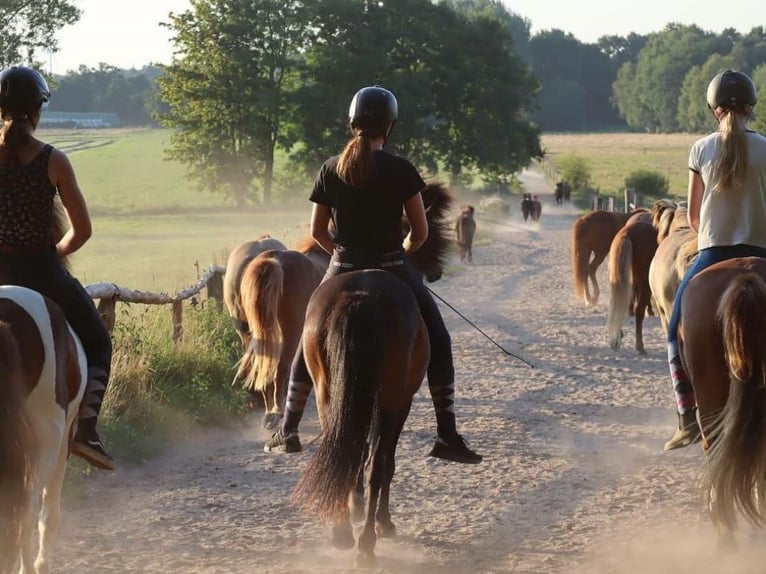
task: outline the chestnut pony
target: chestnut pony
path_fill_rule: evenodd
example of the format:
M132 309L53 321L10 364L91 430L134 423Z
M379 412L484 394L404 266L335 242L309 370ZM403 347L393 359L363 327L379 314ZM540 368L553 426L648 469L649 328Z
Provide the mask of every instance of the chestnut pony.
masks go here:
M251 391L261 393L265 404L264 427L273 428L280 420L286 396L290 366L302 333L305 311L310 295L321 280L322 272L303 254L286 248L281 242L267 236L258 240L244 243L233 250L228 258L224 283L224 298L229 314L242 341L244 353L238 364L237 375Z
M596 276L597 269L608 255L612 241L617 233L635 212L649 212L643 208L639 208L629 213L602 211L592 211L578 218L573 225L572 232L572 255L575 289L576 296L584 301L586 305L596 305L600 294Z
M474 217L474 207L468 204L461 206L461 211L456 220L455 229L456 239L460 261L465 262L472 263L472 245L476 229L476 223Z
M51 553L61 521L60 497L78 410L86 385L87 363L80 341L68 325L62 311L54 302L25 287L0 285L0 434L0 573L6 574L14 570L20 557L22 573L49 572Z
M633 214L615 236L610 246L608 263L609 271L610 295L607 325L607 335L611 349L619 349L622 339L622 324L632 305L635 324L635 348L638 353L645 354L642 331L643 320L651 300L651 293L648 276L651 262L657 248L657 230L652 224L652 215L646 211Z
M361 270L340 274L324 281L313 294L307 308L303 342L307 365L313 380L322 432L320 444L304 469L293 496L307 511L313 510L333 523L333 543L340 548L352 548L355 541L350 519L351 510L364 515L364 527L358 541L358 564L373 564L377 536L392 536L395 531L389 509L390 486L394 474L396 445L410 410L413 397L423 380L430 357L429 337L413 293L401 279L386 270ZM451 198L446 188L432 183L429 193L423 195L429 226L429 239L417 252L417 267L427 278L439 279L452 239L452 231L446 216ZM364 509L360 510L362 497L359 489L366 468L367 497Z

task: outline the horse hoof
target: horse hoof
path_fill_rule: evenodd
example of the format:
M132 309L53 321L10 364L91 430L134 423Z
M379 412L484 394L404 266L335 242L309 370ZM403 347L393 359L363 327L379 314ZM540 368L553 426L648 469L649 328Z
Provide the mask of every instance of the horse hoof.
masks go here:
M353 536L353 532L350 525L344 525L342 526L337 526L333 528L332 537L332 543L335 548L341 550L348 550L354 547L355 541Z
M390 521L376 521L376 526L375 528L377 536L381 538L394 538L396 535L396 528L394 524Z
M356 561L356 567L363 568L368 568L373 567L377 564L376 556L372 553L365 553L361 552L357 554Z
M262 423L263 428L271 430L277 427L280 422L281 418L281 413L267 413L263 416Z

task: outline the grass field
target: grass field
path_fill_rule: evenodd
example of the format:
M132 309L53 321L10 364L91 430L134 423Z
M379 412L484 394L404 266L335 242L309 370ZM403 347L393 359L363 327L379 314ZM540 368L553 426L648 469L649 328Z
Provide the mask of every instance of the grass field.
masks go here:
M669 194L679 197L685 197L687 192L688 176L688 155L691 144L701 136L697 134L664 134L610 133L608 134L590 134L544 135L542 139L543 147L546 151L547 160L555 164L558 158L570 154L575 154L586 159L591 169L593 187L598 188L605 195L619 195L623 192L625 179L636 169L646 169L660 172L669 178Z

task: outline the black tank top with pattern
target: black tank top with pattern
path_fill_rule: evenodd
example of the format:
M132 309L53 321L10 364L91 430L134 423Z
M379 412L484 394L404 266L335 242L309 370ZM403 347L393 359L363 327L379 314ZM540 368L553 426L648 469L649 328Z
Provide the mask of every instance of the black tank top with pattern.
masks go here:
M25 165L16 167L0 167L0 244L16 247L47 247L53 244L52 231L53 219L53 200L57 190L50 180L48 173L48 166L53 147L47 144L31 162Z

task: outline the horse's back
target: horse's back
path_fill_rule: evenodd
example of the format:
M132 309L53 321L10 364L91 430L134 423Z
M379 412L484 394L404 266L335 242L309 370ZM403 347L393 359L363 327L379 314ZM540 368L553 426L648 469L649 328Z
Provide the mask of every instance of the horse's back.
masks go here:
M238 300L239 296L239 285L244 270L250 261L256 257L262 252L275 249L283 250L287 247L279 240L266 236L256 240L243 242L233 249L228 256L223 282L224 296L224 301L230 313L233 313L239 304Z

